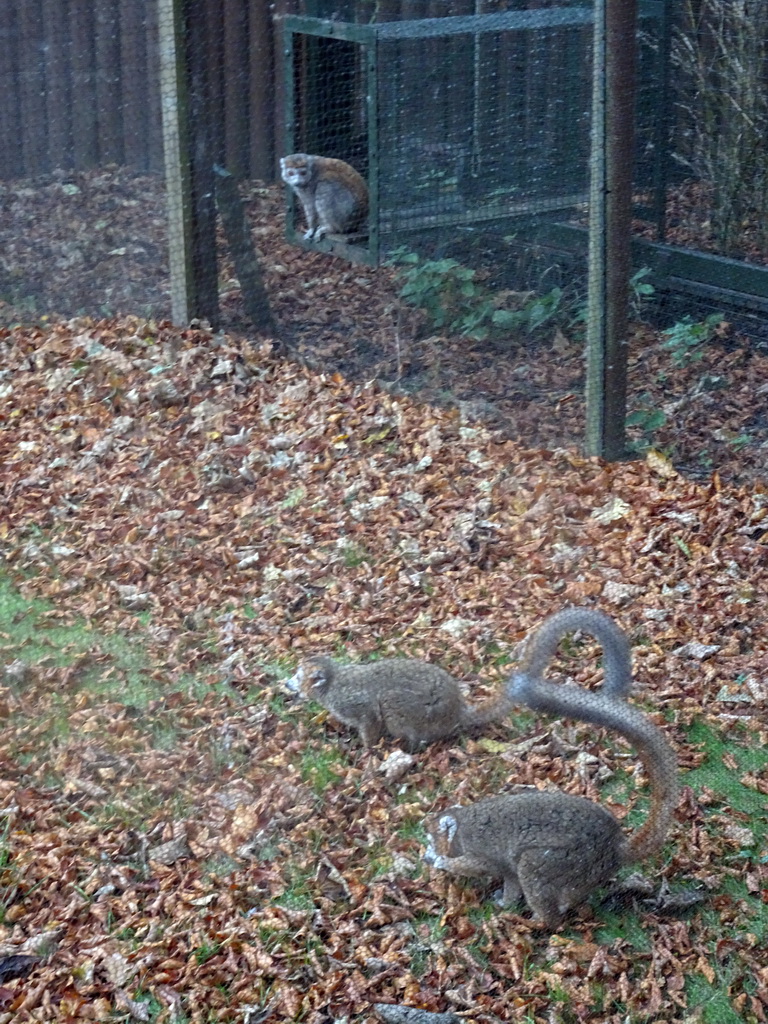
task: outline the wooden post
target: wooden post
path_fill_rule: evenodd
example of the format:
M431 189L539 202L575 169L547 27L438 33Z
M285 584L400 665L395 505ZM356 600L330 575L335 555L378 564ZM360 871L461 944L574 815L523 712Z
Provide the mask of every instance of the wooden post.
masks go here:
M225 87L224 96L224 159L226 168L239 179L246 176L248 168L249 142L249 116L248 101L249 97L248 68L249 63L248 12L246 0L223 0L224 21L223 74Z
M50 170L47 147L46 72L42 54L44 44L41 0L32 0L18 7L18 39L9 41L11 46L15 45L21 54L20 96L21 135L13 141L16 146L21 145L24 162L24 174L31 176L46 173Z
M252 4L250 10L250 89L249 93L250 131L249 176L269 182L275 180L275 160L274 145L275 95L272 87L275 73L274 48L276 44L271 6L265 4Z
M153 172L163 173L165 169L162 115L162 96L160 84L160 60L148 60L146 69L148 94L147 105L148 124L147 135L148 169ZM159 37L159 13L157 0L147 0L145 11L145 31L146 51L148 55L160 54L161 45Z
M150 109L149 94L149 60L146 44L146 26L147 12L144 3L126 3L120 5L120 62L122 81L121 98L124 156L125 164L137 170L149 170L150 166L148 138Z
M194 318L206 319L215 330L219 327L219 316L215 228L214 175L208 135L209 119L204 26L199 0L158 0L163 128L168 210L172 313L174 323L184 325Z
M110 0L98 0L93 4L95 39L95 74L99 152L99 164L112 163L120 165L125 162L123 142L122 74L120 43L120 5L116 5Z
M69 7L71 42L72 92L72 128L74 163L76 169L87 169L98 165L98 133L95 76L94 72L95 64L94 21L91 0L71 0Z
M595 0L592 148L590 198L587 383L586 388L587 422L586 446L589 453L617 460L625 454L626 391L629 284L631 268L631 231L637 0Z
M19 32L17 13L13 5L0 5L0 88L3 94L0 103L0 180L21 177L23 173L23 159L19 142L21 130L21 117L18 90L19 62L18 44Z
M48 58L46 65L46 79L45 98L47 114L47 127L48 163L51 168L70 168L73 162L71 64L71 48L67 7L58 0L44 0L43 11L43 34L49 45ZM10 96L10 88L5 96Z

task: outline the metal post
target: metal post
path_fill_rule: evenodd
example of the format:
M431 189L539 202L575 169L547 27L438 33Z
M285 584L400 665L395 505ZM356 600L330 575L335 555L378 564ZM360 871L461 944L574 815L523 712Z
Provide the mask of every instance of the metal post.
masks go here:
M213 162L210 150L204 53L205 38L200 28L202 17L197 0L159 0L159 15L162 113L168 212L172 315L174 323L184 325L196 317L207 320L216 329L219 319L217 269L216 263Z
M631 230L637 1L633 0L595 0L592 150L591 161L587 381L587 451L613 460L625 455L626 383L629 283L631 268Z

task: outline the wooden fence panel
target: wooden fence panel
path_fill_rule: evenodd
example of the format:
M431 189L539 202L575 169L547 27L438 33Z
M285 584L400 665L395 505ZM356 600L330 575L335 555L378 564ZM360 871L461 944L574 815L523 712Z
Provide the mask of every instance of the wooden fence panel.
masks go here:
M42 23L47 48L45 97L47 118L47 138L48 162L51 169L72 167L73 157L71 39L67 4L59 0L43 0ZM26 126L26 130L42 130L40 126ZM32 169L33 174L39 169Z
M148 42L146 29L147 5L143 0L134 0L134 2L120 4L120 48L121 94L123 137L123 159L127 166L144 171L149 169L149 122L152 115L149 97L149 77L147 73L149 66Z
M47 145L46 86L43 27L41 0L26 0L19 10L20 90L20 111L22 130L22 158L24 171L28 174L44 173L50 170Z
M164 169L164 161L160 90L159 39L159 22L158 5L156 0L146 0L146 45L147 59L145 69L145 76L147 84L148 135L147 152L147 170L162 173Z
M214 158L217 163L222 164L226 162L224 143L225 106L224 85L224 46L223 13L221 0L208 0L205 5L206 39L209 47L207 64L209 72L209 109L211 140Z
M97 166L99 154L97 104L95 78L95 27L92 0L70 0L70 20L72 44L72 99L73 161L76 170Z
M0 103L0 177L7 178L21 176L21 150L19 141L21 129L20 94L19 87L19 57L17 13L11 4L0 4L0 95L2 99Z
M98 158L100 164L110 163L122 164L124 160L120 52L120 24L119 11L121 4L115 4L113 0L95 0L95 73L98 125Z
M156 0L132 0L123 4L110 0L0 0L0 179L31 177L56 169L86 169L114 163L145 171L163 171ZM236 174L274 180L280 118L277 114L282 93L282 68L274 47L280 44L273 14L305 10L305 0L205 0L204 6L211 85L210 119L215 159Z

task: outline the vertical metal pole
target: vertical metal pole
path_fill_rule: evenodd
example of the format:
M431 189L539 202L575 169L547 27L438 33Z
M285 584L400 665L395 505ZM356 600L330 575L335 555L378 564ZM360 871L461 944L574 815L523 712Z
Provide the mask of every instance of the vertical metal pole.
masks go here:
M168 207L172 316L174 323L184 325L196 317L207 319L215 329L219 318L215 240L215 214L213 184L213 163L209 148L205 83L204 36L198 29L189 30L201 22L201 13L194 0L159 0L158 13L160 36L161 86L164 152Z
M160 68L160 83L167 204L171 295L171 315L174 323L180 325L187 324L192 317L194 278L190 257L191 218L189 195L189 166L185 135L186 84L181 43L183 18L181 0L158 0Z
M378 37L374 28L363 47L366 62L368 145L369 166L368 171L369 204L368 249L372 264L377 267L380 257L379 210L379 176L380 168L378 103L378 81L381 53L378 43Z
M606 188L606 28L605 24L607 0L595 0L594 7L592 105L588 258L586 417L586 449L589 455L603 455L605 337L606 333Z
M656 70L660 84L659 95L660 108L657 112L654 134L654 206L657 232L656 241L664 242L666 235L666 204L671 165L670 137L674 114L671 81L672 14L670 8L670 0L664 0L659 27L658 57Z
M629 283L631 275L632 198L636 104L637 0L611 1L606 10L606 50L607 196L607 264L606 312L605 415L603 433L603 455L609 459L618 459L626 455L626 410L629 310Z
M613 460L625 454L626 385L629 282L631 267L631 224L635 102L636 0L595 0L592 147L590 209L587 386L587 451Z

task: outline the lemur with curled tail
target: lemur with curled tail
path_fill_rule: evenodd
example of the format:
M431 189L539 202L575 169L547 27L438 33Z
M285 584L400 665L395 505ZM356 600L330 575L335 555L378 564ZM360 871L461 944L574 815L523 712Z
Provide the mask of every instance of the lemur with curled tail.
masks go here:
M434 867L462 875L503 877L503 902L509 905L525 900L537 920L553 931L560 926L567 912L609 881L621 867L645 859L661 847L679 801L678 767L675 753L663 734L646 716L620 698L629 690L630 678L618 679L609 673L627 671L620 658L605 662L606 675L602 692L596 693L576 685L557 685L544 681L540 675L552 651L553 617L545 621L533 637L524 663L509 678L505 688L508 701L555 716L563 716L615 730L636 748L651 785L651 807L643 827L627 838L614 815L589 799L560 792L532 791L492 797L464 807L452 807L426 822L430 840L424 859ZM569 611L577 620L580 608Z
M340 665L324 655L307 659L286 685L291 691L304 698L316 701L342 722L357 729L367 747L374 746L384 735L403 740L411 748L458 734L484 728L500 721L508 714L515 702L503 691L493 698L474 707L464 702L459 684L450 674L438 666L415 659L384 659L366 664ZM625 698L631 685L631 658L626 636L611 618L596 609L566 608L547 619L536 635L536 643L527 660L530 672L536 676L542 673L564 635L578 629L594 635L602 645L604 666L603 691L617 698Z

